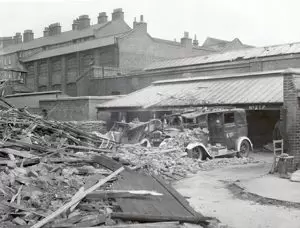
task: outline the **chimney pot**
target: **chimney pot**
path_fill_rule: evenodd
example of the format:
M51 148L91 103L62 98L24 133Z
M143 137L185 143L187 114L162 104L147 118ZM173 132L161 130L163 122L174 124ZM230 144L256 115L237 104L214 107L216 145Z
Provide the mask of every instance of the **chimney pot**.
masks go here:
M90 26L90 19L88 15L82 15L77 19L78 23L78 29L80 30L86 28Z
M195 34L194 38L193 43L194 46L198 46L199 44L199 42L198 42L196 34Z
M79 24L78 19L75 19L74 21L73 19L72 30L78 30L79 29L78 26Z
M142 20L144 20L143 15L140 15L140 22L137 22L135 17L133 24L133 29L137 29L138 28L139 30L144 32L147 33L147 23Z
M48 35L51 36L57 35L61 33L61 27L60 23L52 23L54 24L50 24L48 27L49 31L48 30ZM47 35L47 32L46 33Z
M101 12L100 14L99 12L98 19L98 24L105 23L107 22L107 18L108 18L106 14L106 12Z
M189 32L186 32L185 30L184 34L184 38L189 38Z
M23 37L23 41L26 42L32 41L34 38L34 34L32 30L24 30Z
M185 37L181 38L181 43L184 47L188 48L192 48L192 40L193 39L189 38L189 34L188 32L184 32L184 36Z
M14 44L22 43L22 37L21 33L17 32L19 33L16 33L14 37L13 36Z
M43 32L43 36L46 37L50 36L49 35L49 27L45 27Z
M112 18L113 22L115 20L120 20L118 19L124 20L124 11L123 13L122 8L116 8L118 9L114 9L112 14Z

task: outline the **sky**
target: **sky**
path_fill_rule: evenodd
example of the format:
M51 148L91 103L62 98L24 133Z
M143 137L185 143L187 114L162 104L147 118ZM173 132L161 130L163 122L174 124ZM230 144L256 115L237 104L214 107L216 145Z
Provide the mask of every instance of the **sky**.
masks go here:
M144 15L144 19L148 24L148 32L151 36L164 39L179 41L185 31L189 32L191 38L196 34L201 45L207 37L212 37L227 40L232 40L237 37L244 43L255 46L265 46L295 42L300 42L300 29L298 23L300 20L300 1L296 0L125 0L9 0L0 0L0 36L12 36L17 32L22 32L27 29L32 29L34 33L35 38L42 36L43 29L50 24L58 22L62 25L62 31L66 31L71 29L72 21L79 16L85 14L89 15L93 24L97 23L97 17L99 12L107 12L110 21L113 9L118 8L122 8L125 16L125 20L131 27L135 17L138 19L142 13Z

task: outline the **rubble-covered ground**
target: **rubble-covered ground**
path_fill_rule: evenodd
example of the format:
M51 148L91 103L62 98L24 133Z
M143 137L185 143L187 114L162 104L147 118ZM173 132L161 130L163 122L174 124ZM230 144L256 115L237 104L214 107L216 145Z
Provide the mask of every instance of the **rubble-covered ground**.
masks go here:
M40 221L72 200L81 188L88 189L98 181L108 176L113 172L90 161L93 156L103 153L119 161L131 169L142 170L150 174L155 174L170 182L181 179L202 170L206 170L223 167L228 165L253 163L258 162L254 159L248 158L226 158L203 161L189 158L184 150L186 143L197 139L199 135L205 134L204 130L184 131L173 138L167 140L158 148L148 148L137 145L119 145L104 138L99 134L93 134L71 123L64 123L46 120L27 112L14 109L0 110L0 227L3 228L24 225L30 226ZM113 199L105 197L97 200L85 198L49 222L48 227L69 227L72 223L82 227L108 224L125 223L119 220L115 221L109 218L110 213L119 211L119 207ZM102 191L111 191L113 182L118 178L113 178L98 189Z
M178 147L173 149L148 148L137 145L131 145L127 144L125 145L121 145L116 152L111 155L116 158L121 160L125 164L131 164L138 168L142 168L152 174L159 175L168 181L172 181L181 179L191 174L195 174L199 171L208 170L225 167L231 165L239 165L251 163L256 163L260 162L252 157L246 158L239 158L235 157L225 158L208 159L204 161L199 160L188 157L186 152Z

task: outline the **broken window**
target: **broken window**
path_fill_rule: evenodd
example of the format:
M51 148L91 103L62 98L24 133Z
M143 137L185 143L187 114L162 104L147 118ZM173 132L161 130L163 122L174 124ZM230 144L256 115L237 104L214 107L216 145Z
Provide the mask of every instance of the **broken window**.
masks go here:
M224 113L224 123L226 124L230 123L234 123L234 113Z

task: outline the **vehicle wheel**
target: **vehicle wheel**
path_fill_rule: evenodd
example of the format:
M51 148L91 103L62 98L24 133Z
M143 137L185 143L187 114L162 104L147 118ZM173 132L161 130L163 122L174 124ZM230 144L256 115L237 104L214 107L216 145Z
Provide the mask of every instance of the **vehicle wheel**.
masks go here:
M246 140L243 140L240 146L240 150L238 154L240 158L241 157L248 157L249 153L250 153L251 147L250 143Z
M192 149L191 153L191 157L195 159L204 160L205 154L204 150L202 150L204 149L200 147L196 147Z

